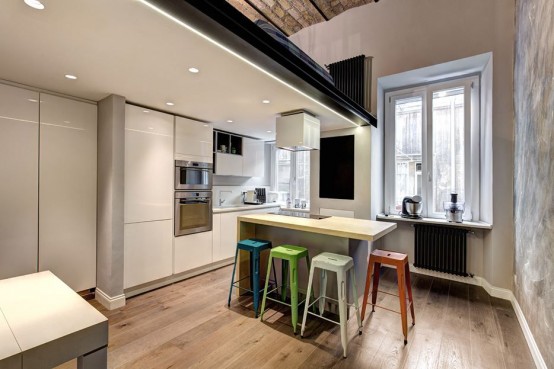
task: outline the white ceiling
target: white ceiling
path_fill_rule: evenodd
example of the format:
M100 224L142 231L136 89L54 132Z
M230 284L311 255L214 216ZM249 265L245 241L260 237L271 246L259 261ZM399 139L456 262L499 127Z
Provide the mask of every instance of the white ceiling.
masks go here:
M214 127L269 140L274 139L275 117L281 112L305 108L320 117L323 130L352 127L352 123L300 93L290 88L193 32L158 13L137 0L41 0L46 7L43 11L30 8L21 0L1 0L0 8L0 78L81 98L97 101L111 94L123 95L131 102L214 123ZM201 73L191 74L186 70L193 66L199 68ZM65 78L64 74L74 74L79 78L74 81ZM167 100L176 103L173 107L165 106ZM269 99L271 104L261 104L262 99ZM229 118L235 123L226 123Z

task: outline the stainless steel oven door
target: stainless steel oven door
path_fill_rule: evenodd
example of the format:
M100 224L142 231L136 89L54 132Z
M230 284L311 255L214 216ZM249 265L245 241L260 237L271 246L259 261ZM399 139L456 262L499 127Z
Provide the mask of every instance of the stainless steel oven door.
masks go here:
M175 217L174 232L175 236L180 236L195 233L208 231L212 230L212 191L199 192L193 191L177 191L175 194Z
M175 190L211 190L212 188L213 165L210 163L206 163L187 161L181 161L175 160Z

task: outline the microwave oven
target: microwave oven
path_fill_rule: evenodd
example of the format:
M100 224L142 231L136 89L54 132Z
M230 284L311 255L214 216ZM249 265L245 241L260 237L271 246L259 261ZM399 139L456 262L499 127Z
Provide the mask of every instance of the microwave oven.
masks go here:
M175 160L175 190L212 190L213 165L210 163Z

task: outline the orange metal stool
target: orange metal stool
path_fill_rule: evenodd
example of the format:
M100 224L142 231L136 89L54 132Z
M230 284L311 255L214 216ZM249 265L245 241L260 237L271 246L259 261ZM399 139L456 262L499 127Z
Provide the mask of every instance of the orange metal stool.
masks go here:
M376 304L379 281L379 271L382 264L390 265L396 267L397 273L400 308L400 312L390 310L401 315L402 323L402 328L404 336L404 344L407 344L407 313L406 290L408 294L408 304L410 308L412 320L412 325L415 325L415 317L413 303L408 257L406 254L377 249L370 254L361 314L362 322L365 318L365 313L369 294L371 275L374 273L372 293L372 312L375 312L375 306L381 307ZM379 292L390 294L384 291ZM383 307L383 309L391 310Z

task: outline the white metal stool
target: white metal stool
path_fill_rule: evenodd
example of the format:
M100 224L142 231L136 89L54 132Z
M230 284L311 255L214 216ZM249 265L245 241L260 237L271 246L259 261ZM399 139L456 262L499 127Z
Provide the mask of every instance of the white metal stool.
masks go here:
M308 313L315 316L331 322L340 325L341 337L341 341L343 348L343 356L347 358L347 347L348 343L347 332L347 311L348 307L353 305L355 307L359 330L359 334L362 335L362 323L360 315L355 277L355 271L352 257L331 253L325 252L313 257L310 270L306 301L305 305L301 330L301 337L303 337ZM337 276L338 300L326 297L327 271L335 272ZM339 322L327 318L322 316L324 311L325 299L337 301L339 309ZM312 290L314 272L315 268L321 269L320 290L319 297L310 304L310 297ZM354 304L348 304L347 299L346 279L348 270L350 273L350 277L352 293L354 300ZM319 301L319 315L308 311L310 307Z

